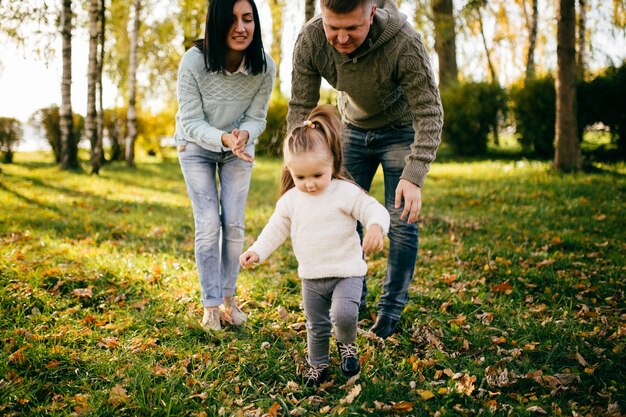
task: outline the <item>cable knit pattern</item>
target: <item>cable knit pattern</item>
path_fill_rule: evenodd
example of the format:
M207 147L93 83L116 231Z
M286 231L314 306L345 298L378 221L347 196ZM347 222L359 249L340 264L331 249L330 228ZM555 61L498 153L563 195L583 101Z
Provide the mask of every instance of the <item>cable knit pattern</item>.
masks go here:
M402 177L422 187L431 162L435 159L437 149L440 143L443 124L443 111L438 90L426 50L419 35L406 21L406 16L400 13L392 1L384 1L383 8L378 8L366 43L352 56L339 53L325 38L321 16L313 19L304 26L297 39L293 56L292 89L288 117L288 130L302 122L319 101L319 90L322 77L338 91L338 105L343 121L364 129L374 129L397 123L412 123L415 131L415 138Z
M251 139L258 137L265 129L268 104L275 76L275 66L271 57L266 53L267 72L255 75L239 72L228 75L218 72L207 72L201 50L193 46L185 53L179 67L178 78L178 111L176 117L176 128L175 139L178 144L183 144L187 141L194 142L211 151L221 151L227 149L222 146L221 139L222 134L237 128L248 131Z
M356 185L348 181L333 179L327 188L320 195L311 195L293 188L284 194L277 202L275 211L255 243L249 249L259 255L260 261L266 260L290 235L294 253L298 261L298 275L304 279L363 276L367 273L367 265L364 260L360 240L356 229L357 219L367 228L374 224L380 225L386 235L389 229L390 219L387 209Z

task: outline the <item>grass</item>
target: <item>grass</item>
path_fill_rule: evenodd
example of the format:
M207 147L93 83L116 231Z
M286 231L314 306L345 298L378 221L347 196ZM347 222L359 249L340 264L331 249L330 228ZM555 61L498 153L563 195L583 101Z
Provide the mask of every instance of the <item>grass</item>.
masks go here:
M178 416L249 415L466 415L523 416L546 415L615 416L626 412L625 216L626 166L622 163L597 165L589 172L565 176L551 171L549 163L526 160L452 160L433 164L423 194L424 204L420 222L420 251L401 332L383 343L362 332L358 337L363 370L357 381L346 381L338 369L337 354L333 346L332 384L318 390L301 388L295 372L307 353L296 266L289 244L284 245L264 265L240 273L239 294L250 319L244 328L228 328L216 336L200 329L199 291L193 258L193 219L181 174L176 160L144 161L134 170L117 163L105 167L100 176L60 172L45 153L17 154L13 165L0 165L0 415ZM276 198L280 161L258 157L248 203L245 246L251 244L271 214ZM371 313L380 294L386 259L384 253L368 257ZM371 192L380 199L383 191L379 175ZM371 317L361 321L361 330L372 325Z

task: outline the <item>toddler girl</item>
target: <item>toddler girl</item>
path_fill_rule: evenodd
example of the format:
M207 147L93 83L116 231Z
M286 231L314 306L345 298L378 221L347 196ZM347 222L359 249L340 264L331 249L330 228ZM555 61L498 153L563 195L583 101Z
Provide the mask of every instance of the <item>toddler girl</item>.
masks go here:
M255 243L239 259L243 268L264 260L290 236L298 264L298 273L302 281L302 297L307 326L308 365L304 373L304 381L307 386L317 385L327 379L329 358L329 343L332 327L334 331L341 360L341 371L349 377L360 372L358 353L355 342L362 283L367 267L362 253L382 249L384 235L388 232L390 219L385 207L346 177L342 166L341 123L333 107L329 105L315 107L304 123L291 131L283 145L284 169L281 180L281 197L277 202L275 211ZM355 228L358 220L366 229L362 244Z

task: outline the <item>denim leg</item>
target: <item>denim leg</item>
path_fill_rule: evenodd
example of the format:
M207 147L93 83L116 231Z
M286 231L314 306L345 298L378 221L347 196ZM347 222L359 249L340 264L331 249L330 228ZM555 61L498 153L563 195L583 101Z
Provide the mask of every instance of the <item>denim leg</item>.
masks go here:
M184 177L188 194L192 204L195 229L195 255L201 290L202 306L219 306L223 299L220 276L220 252L219 248L220 222L216 176L216 168L222 154L208 151L189 141L186 146L184 151L179 152L179 161Z
M405 165L404 158L409 152L408 146L400 143L388 146L386 151L382 156L385 190L385 205L390 214L391 221L389 233L389 251L387 269L383 286L384 293L380 298L378 306L379 314L389 316L394 319L399 319L408 299L408 291L410 283L412 282L418 247L418 230L416 224L408 224L405 220L401 220L400 216L403 210L403 201L400 208L395 209L395 191Z
M409 224L405 221L399 219L403 208L395 209L395 191L405 165L405 157L409 154L414 132L411 126L389 126L381 129L366 130L348 127L344 147L344 165L359 185L369 192L377 167L382 164L384 179L385 205L390 214L391 220L390 230L388 236L390 241L386 275L383 287L384 292L379 301L378 307L379 313L395 319L399 319L408 298L408 289L413 277L418 245L418 232L416 224ZM367 289L365 279L361 298L364 305Z
M219 165L218 169L220 184L221 222L222 226L221 257L221 279L223 296L233 296L236 291L236 284L240 267L239 257L243 251L244 239L244 229L245 207L250 184L252 164L242 160L231 153L227 153L223 163ZM252 156L254 147L245 151Z
M343 148L343 165L358 185L365 190L369 192L374 177L379 164L378 156L371 152L367 146L368 132L358 129L348 128L347 127ZM362 288L360 304L366 306L366 296L368 291L365 275L362 280ZM362 226L359 222L357 226L357 230L362 242Z
M363 277L350 277L348 278L337 278L332 293L332 301L330 311L330 315L334 330L336 341L340 343L350 344L355 342L357 331L358 313L361 296Z
M329 312L332 300L332 292L328 287L327 283L328 279L301 279L301 286L302 300L306 319L307 335L308 362L312 366L329 363L329 341L331 334L331 321Z

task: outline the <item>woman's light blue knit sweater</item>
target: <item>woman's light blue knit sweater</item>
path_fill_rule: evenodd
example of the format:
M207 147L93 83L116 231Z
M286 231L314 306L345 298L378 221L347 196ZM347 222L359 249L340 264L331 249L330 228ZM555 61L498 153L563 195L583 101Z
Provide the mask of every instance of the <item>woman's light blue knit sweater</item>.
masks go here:
M221 137L223 133L229 133L236 128L249 131L250 140L257 137L265 130L268 104L275 77L275 65L271 57L266 53L267 69L265 73L254 75L239 71L232 74L224 74L220 72L206 72L202 51L195 46L185 53L179 67L177 93L179 107L176 116L176 125L175 140L177 144L183 144L187 141L193 142L208 150L217 152L228 149L222 146Z

